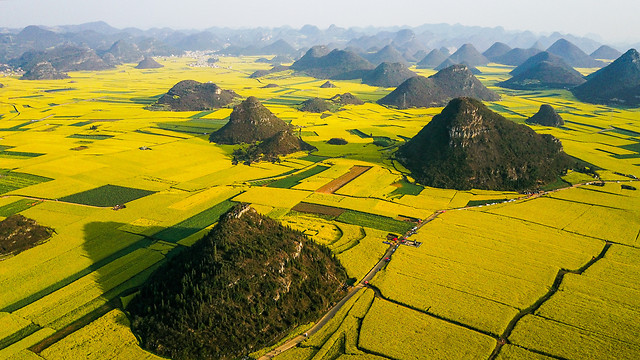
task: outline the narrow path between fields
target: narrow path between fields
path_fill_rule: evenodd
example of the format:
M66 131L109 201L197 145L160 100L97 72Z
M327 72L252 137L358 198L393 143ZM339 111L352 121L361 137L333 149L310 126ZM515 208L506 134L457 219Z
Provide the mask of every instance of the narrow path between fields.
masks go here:
M366 287L376 274L388 264L387 259L391 259L391 256L400 245L399 242L390 246L380 260L375 265L356 286L351 289L347 295L332 308L310 329L305 333L306 335L300 335L291 339L268 353L257 359L260 360L266 360L271 359L277 355L296 346L317 332L329 322L351 297L353 297L357 292ZM417 227L421 227L438 217L443 212L436 212L428 218L423 221Z
M384 297L378 288L368 283L388 263L387 258L391 259L391 255L401 244L392 244L381 259L369 272L358 285L351 289L347 295L324 315L314 326L303 335L296 336L264 355L257 360L268 360L298 345L317 332L331 320L350 298L363 288L368 287L374 290L375 296L398 305L415 310L438 319L470 330L478 333L496 338L497 345L488 360L495 360L503 345L508 342L508 337L519 320L526 315L534 312L557 291L566 273L582 274L587 269L604 256L612 243L607 242L601 253L578 270L560 269L554 282L548 293L539 299L529 307L521 311L512 319L504 333L500 336L451 319L444 318L439 316ZM415 229L408 232L404 236L410 236L421 228L447 211L461 210L482 207L487 205L472 206L439 210L418 224ZM525 198L517 199L526 201L557 192L595 183L591 182L576 184L567 187L534 193ZM544 355L560 360L566 360L560 357L545 353ZM619 182L614 180L606 181L599 180L598 182ZM639 181L633 179L623 181ZM541 353L537 351L526 349L533 352Z
M510 343L508 338L519 321L527 315L532 315L548 300L558 291L564 278L564 275L568 273L580 275L589 268L605 256L612 243L606 242L603 248L599 254L593 258L580 268L575 270L564 269L560 269L557 274L552 285L544 295L527 308L522 310L510 321L505 330L498 340L495 348L489 358L489 360L493 360L496 359L504 345ZM558 359L562 359L561 357L545 354L546 355Z

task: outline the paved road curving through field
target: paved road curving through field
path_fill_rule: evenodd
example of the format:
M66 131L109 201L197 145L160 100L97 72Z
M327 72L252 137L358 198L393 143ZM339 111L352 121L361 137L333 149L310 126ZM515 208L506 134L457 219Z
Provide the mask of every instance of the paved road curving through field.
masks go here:
M281 353L290 349L296 346L317 332L329 322L345 304L350 299L359 291L364 288L374 277L377 273L385 267L388 263L387 258L391 259L393 254L400 245L401 244L397 243L389 246L389 247L383 256L358 284L351 289L346 296L342 299L332 308L310 329L305 333L308 336L300 335L289 340L268 353L257 359L260 360L268 360L273 358ZM417 227L421 227L439 216L443 212L441 211L435 213L420 223Z
M379 261L359 283L349 291L347 295L332 308L310 329L305 333L308 336L300 335L289 340L268 353L257 359L260 360L268 360L273 358L281 353L290 349L296 346L317 332L329 322L344 305L350 299L359 291L364 288L373 277L388 264L387 258L391 259L391 256L401 244L392 244L387 250L383 257ZM417 225L414 230L407 232L404 236L409 236L439 216L447 211L456 210L461 210L485 206L487 205L472 206L437 211ZM529 200L556 192L590 184L590 183L584 183L576 184L563 188L540 192L532 194L527 197L518 199L519 200ZM501 346L499 342L498 349L498 353ZM614 181L601 181L604 182L616 182ZM627 181L639 181L631 179Z

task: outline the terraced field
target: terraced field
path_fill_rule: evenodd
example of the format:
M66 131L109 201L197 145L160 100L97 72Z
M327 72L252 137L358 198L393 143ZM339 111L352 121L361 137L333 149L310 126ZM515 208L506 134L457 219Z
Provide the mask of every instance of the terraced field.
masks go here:
M71 79L55 81L22 81L7 76L0 91L0 219L19 213L55 230L54 236L43 244L0 262L0 359L158 358L142 349L129 328L124 307L154 268L202 237L225 211L237 202L248 202L260 212L305 232L312 239L329 247L354 279L360 281L388 250L387 237L417 230L408 238L423 243L420 247L400 246L370 284L355 294L322 329L275 359L554 359L637 359L640 355L638 338L640 314L640 189L629 175L640 176L640 116L637 110L582 104L564 90L526 92L494 88L493 84L509 77L502 66L481 67L480 79L504 97L488 106L520 124L543 104L552 104L566 121L565 128L532 127L560 138L566 152L592 164L603 183L582 185L596 180L581 173L570 173L557 182L562 189L539 196L504 192L437 189L417 185L392 156L394 148L417 133L440 109L389 109L373 103L388 92L353 81L335 81L337 89L318 88L325 81L283 72L265 77L280 87L268 88L248 75L265 67L251 58L222 57L218 68L189 67L190 58L159 58L166 68L141 71L128 64L103 72L70 72ZM149 111L144 108L180 80L211 81L244 97L257 96L274 114L300 128L303 139L318 148L318 152L292 154L275 163L231 165L232 147L209 144L207 134L225 124L232 109L198 112ZM325 116L297 111L292 105L315 96L327 98L347 91L368 102ZM325 142L336 136L350 143L339 147ZM389 139L388 147L376 146L375 139ZM300 324L296 336L313 324ZM251 354L256 359L268 350Z

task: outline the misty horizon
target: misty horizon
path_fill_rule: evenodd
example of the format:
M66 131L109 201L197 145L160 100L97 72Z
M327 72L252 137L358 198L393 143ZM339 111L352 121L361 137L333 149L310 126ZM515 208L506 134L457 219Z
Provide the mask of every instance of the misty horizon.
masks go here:
M293 0L278 0L268 3L249 1L234 3L215 3L199 0L185 0L178 9L173 3L146 0L131 2L116 0L106 3L92 1L66 0L51 2L39 0L0 0L0 11L11 16L0 23L0 27L17 29L32 25L51 27L73 25L102 21L118 29L135 28L142 30L168 28L185 31L215 28L243 29L288 27L298 29L307 24L326 30L332 24L344 28L387 28L391 29L414 28L424 25L448 24L454 26L489 28L501 28L508 32L522 32L529 31L538 36L546 36L557 33L590 38L600 42L615 45L626 45L640 43L640 25L633 16L640 11L640 3L629 0L615 1L615 8L603 9L601 2L593 0L560 2L547 0L538 1L535 6L518 4L517 8L510 2L499 0L481 3L465 0L458 1L453 12L450 4L402 0L394 1L393 6L379 0L342 2L334 0L325 1L321 4L306 4L302 7Z

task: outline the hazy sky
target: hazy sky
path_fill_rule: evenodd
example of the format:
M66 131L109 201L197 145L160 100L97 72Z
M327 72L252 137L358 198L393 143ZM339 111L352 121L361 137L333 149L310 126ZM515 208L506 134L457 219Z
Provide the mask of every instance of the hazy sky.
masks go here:
M601 35L608 42L629 41L640 42L640 0L535 0L531 1L513 0L440 0L436 1L402 0L316 0L312 1L288 0L97 0L0 0L0 27L23 27L30 24L45 25L67 25L102 20L118 28L133 26L143 29L166 26L178 29L201 29L213 26L244 27L291 25L296 28L308 23L324 28L331 24L347 27L352 26L377 26L406 25L415 26L427 23L443 23L488 26L501 26L511 30L531 30L538 33L558 31L578 35L593 33Z

